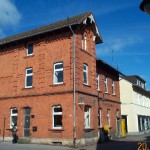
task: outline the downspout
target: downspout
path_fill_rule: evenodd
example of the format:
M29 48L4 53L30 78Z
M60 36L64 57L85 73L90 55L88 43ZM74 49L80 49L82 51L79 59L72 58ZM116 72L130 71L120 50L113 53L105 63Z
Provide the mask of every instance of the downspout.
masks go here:
M75 96L76 92L75 94L76 88L76 81L75 70L76 72L75 67L76 67L75 64L76 63L75 58L76 54L75 56L75 34L72 29L70 25L69 26L69 27L72 33L73 37L73 45L72 43L73 47L72 49L73 55L72 53L73 57L73 143L74 147L76 144L76 94Z

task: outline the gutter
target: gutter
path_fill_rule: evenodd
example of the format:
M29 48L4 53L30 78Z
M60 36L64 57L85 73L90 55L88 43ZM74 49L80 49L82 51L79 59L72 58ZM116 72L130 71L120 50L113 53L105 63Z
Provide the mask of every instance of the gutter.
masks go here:
M73 54L72 53L73 57L73 144L75 147L76 143L76 94L75 96L76 92L76 81L75 70L76 72L75 67L76 67L75 62L76 64L75 57L76 57L75 52L75 34L71 27L71 25L69 25L69 27L72 33L73 41L72 46L73 46L72 50Z

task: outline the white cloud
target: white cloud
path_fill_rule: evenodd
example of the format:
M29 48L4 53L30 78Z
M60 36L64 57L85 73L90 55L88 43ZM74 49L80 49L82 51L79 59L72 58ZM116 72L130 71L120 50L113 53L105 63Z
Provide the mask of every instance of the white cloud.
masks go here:
M3 29L4 31L4 27L5 28L8 26L13 27L18 24L21 18L21 15L14 4L13 4L11 0L0 0L0 37L2 37L4 33Z
M142 39L138 36L130 36L128 37L113 38L109 38L106 40L105 41L103 45L99 45L101 46L97 49L97 55L105 56L107 55L111 55L113 50L113 52L120 52L127 47L131 46L140 42L142 42Z

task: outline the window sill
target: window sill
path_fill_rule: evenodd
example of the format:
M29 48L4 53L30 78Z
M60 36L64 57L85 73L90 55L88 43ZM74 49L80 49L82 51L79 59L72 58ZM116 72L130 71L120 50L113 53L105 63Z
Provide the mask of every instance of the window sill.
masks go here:
M99 126L98 128L99 130L103 130L105 128L103 126Z
M53 83L52 85L48 85L52 87L59 86L65 86L67 84L65 83L61 83L55 84Z
M23 57L24 59L34 57L34 54L30 55L28 55Z
M92 88L91 87L91 86L87 84L83 84L84 86Z
M84 128L86 129L82 129L86 132L89 132L95 129L91 128Z
M63 128L61 129L48 129L48 131L52 131L57 132L65 131Z
M110 93L106 92L105 93L105 94L110 95Z
M34 87L25 87L20 90L25 90L34 89Z

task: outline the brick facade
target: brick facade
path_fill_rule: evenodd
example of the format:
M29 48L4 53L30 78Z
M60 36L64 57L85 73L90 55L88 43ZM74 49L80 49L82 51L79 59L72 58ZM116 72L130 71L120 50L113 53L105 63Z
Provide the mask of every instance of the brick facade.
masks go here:
M105 109L108 104L104 104L98 97L97 86L95 81L96 79L96 65L95 42L93 37L96 35L94 26L87 17L87 24L85 25L81 23L72 27L75 34L76 65L75 66L75 85L76 89L75 96L75 102L73 99L73 42L72 44L73 38L72 33L69 27L63 28L49 32L10 42L1 44L0 47L0 92L0 107L1 111L0 116L0 138L6 141L11 140L10 113L11 108L17 108L18 112L17 129L18 129L17 133L20 139L27 139L33 143L61 143L64 145L73 145L75 139L77 144L83 144L90 139L94 142L98 137L98 131L99 133L97 116L98 108L98 103L100 100L100 108L102 105L102 109ZM119 88L117 78L116 79L116 96L109 95L105 95L106 98L113 100L111 110L114 114L112 115L111 124L114 124L113 120L115 119L115 111L120 110L119 95ZM53 129L53 106L61 106L62 110L62 129ZM63 63L63 84L53 84L54 76L54 64L59 62ZM24 136L24 108L31 108L30 119L30 133L28 137ZM25 83L26 69L32 67L33 71L33 75L32 88L25 88ZM87 105L90 109L90 128L85 129L84 124L84 112ZM83 64L88 65L88 85L83 84ZM26 52L28 43L33 43L33 55L27 56ZM82 38L84 34L86 36L87 50L82 49ZM74 118L76 123L76 140L74 135ZM74 105L76 109L75 119L74 116ZM78 104L81 99L83 104ZM109 77L114 77L108 73ZM117 130L113 127L114 132ZM104 119L105 122L105 115L103 115ZM108 100L107 103L111 103Z

